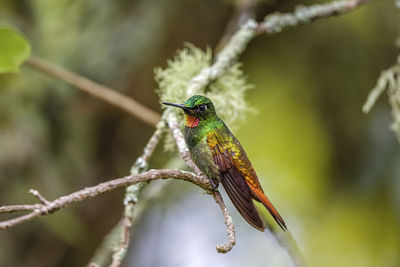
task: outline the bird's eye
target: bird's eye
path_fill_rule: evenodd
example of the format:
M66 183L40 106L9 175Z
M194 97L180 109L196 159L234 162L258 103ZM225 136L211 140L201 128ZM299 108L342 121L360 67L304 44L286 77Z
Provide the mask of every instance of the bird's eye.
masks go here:
M199 111L203 111L207 109L207 106L205 105L199 105L198 108Z

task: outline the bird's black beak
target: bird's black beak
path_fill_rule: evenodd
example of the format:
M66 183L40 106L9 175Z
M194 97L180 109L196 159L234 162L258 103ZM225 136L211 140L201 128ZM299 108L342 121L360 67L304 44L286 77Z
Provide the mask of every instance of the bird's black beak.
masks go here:
M183 104L177 104L173 103L163 102L162 104L171 106L180 108L184 110L185 110L189 109Z

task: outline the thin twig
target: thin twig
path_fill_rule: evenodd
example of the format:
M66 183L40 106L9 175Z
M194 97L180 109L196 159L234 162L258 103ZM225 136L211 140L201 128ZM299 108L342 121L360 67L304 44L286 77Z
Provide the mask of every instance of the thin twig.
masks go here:
M43 205L39 204L34 204L30 205L14 205L4 206L0 207L0 213L11 213L19 211L31 211L37 209L38 209Z
M116 267L120 266L126 254L130 239L130 230L132 225L132 221L135 208L135 203L133 203L126 206L125 207L124 211L124 215L121 221L121 229L120 240L118 246L115 250L112 256L112 263L108 266L111 267Z
M20 205L20 211L31 210L31 213L25 215L1 222L0 223L0 231L14 226L34 218L51 214L73 203L82 201L121 187L124 187L141 182L162 179L168 179L170 178L182 180L190 182L202 188L207 192L212 191L212 185L208 179L190 172L178 170L171 170L166 169L162 170L151 170L140 174L127 176L102 183L95 186L89 187L83 189L61 197L49 202L48 204L40 204L32 211L33 205ZM2 206L0 209L4 213L8 212L10 206ZM17 206L11 206L14 211Z
M133 224L134 213L136 204L138 200L140 194L142 190L147 183L142 182L137 184L129 186L126 190L126 193L124 201L124 205L125 205L123 218L121 219L121 223L117 223L116 227L121 227L120 239L114 251L112 258L112 262L110 267L116 267L120 266L126 254L129 245L130 237L130 230ZM163 131L166 123L162 120L157 124L156 129L143 151L143 154L138 158L134 164L131 169L131 174L133 175L144 172L148 169L148 162L160 140Z
M367 100L362 109L364 113L368 113L371 109L382 93L386 90L391 108L391 110L393 121L390 128L395 132L398 140L400 143L400 78L400 55L397 59L397 63L388 69L383 71L377 81L376 85L369 94Z
M109 232L109 233L104 236L101 243L96 249L87 266L90 266L90 264L95 264L98 266L106 266L106 264L110 262L110 257L112 260L113 247L118 241L121 235L122 225L122 220L120 220Z
M38 199L41 203L45 205L49 205L51 203L41 195L37 190L31 189L29 191L30 195L31 194Z
M221 195L218 191L214 191L212 194L214 199L219 205L221 209L223 215L225 219L226 230L227 232L228 240L225 244L217 246L216 250L220 253L226 253L230 251L236 243L236 238L234 225L232 221L232 219L223 201L223 199Z
M33 56L26 61L29 66L46 74L64 81L89 94L125 111L152 126L155 126L161 119L160 115L156 112L143 105L135 100L116 91L103 85L93 81L87 78L72 72L52 63Z

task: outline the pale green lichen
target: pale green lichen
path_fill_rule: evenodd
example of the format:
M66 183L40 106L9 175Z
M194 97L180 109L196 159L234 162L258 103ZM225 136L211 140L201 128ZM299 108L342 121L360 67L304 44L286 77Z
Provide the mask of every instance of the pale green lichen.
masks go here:
M188 43L186 47L178 51L174 59L168 61L168 66L164 69L158 67L155 71L155 78L159 85L159 93L161 102L184 103L186 99L191 97L187 95L187 89L192 78L199 74L202 69L210 66L212 62L212 57L210 48L204 51ZM200 89L196 94L204 95L210 98L213 102L219 116L230 126L236 126L237 122L243 120L246 112L250 110L245 100L245 93L251 87L248 83L239 64L234 64L228 71L211 83L208 87ZM181 120L183 123L183 114L179 112Z
M168 60L166 68L159 68L155 69L155 79L159 85L160 102L184 103L192 95L188 95L188 87L193 78L201 72L204 68L208 68L212 63L212 56L210 48L204 51L190 44L188 44L181 50L179 50L173 60ZM245 100L245 93L251 87L248 83L246 78L239 64L234 64L229 70L212 82L206 87L196 90L196 94L204 95L210 98L214 103L217 113L231 128L235 128L239 122L244 120L246 112L250 110ZM165 140L165 146L169 151L174 145L174 139L168 134ZM184 117L181 111L172 109L170 112L175 112L183 128Z
M247 80L242 71L239 64L235 64L227 73L222 76L209 86L209 91L206 95L213 101L216 110L218 114L229 126L234 127L240 122L244 120L247 112L252 110L245 100L246 91L252 87L248 84Z
M159 93L161 102L183 103L187 99L186 89L191 79L196 75L204 68L209 66L212 59L211 50L207 49L205 53L200 49L190 44L186 44L185 49L179 50L173 60L168 60L166 69L158 68L155 69L155 79L159 85L158 93Z

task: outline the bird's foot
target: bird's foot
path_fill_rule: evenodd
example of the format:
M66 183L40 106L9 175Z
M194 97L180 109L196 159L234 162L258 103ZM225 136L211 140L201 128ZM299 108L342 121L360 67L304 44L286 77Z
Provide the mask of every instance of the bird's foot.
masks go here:
M211 184L212 188L212 191L217 191L219 185L219 181L218 180L210 179Z

